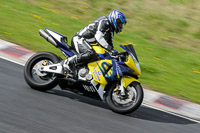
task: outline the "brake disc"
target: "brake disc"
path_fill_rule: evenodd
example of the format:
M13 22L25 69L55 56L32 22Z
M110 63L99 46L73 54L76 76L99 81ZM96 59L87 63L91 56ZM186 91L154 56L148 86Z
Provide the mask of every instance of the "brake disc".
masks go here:
M126 93L127 96L123 98L124 97L120 95L120 92L116 91L113 92L113 97L115 101L119 104L128 104L130 102L134 101L136 96L137 95L135 90L134 87L129 87L128 85Z
M40 71L42 67L43 66L47 66L49 64L47 60L43 61L41 61L37 63L34 69L35 69L35 72L37 75L42 77L47 75L47 73L43 72Z

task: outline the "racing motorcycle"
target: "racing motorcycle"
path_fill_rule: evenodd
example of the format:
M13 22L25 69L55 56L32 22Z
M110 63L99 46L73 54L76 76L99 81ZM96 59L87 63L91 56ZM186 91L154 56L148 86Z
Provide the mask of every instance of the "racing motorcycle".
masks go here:
M141 104L143 100L143 89L139 81L138 82L138 77L141 73L138 59L133 44L120 45L121 48L126 51L114 55L108 52L108 51L97 44L91 44L98 56L98 60L91 62L87 64L79 64L72 68L73 74L66 71L63 66L64 60L60 57L53 53L49 52L40 52L35 54L29 58L25 65L24 70L24 76L25 80L30 87L36 90L42 91L46 91L52 89L56 86L59 85L62 90L67 90L82 95L106 102L112 111L122 114L130 113L136 110ZM66 58L68 58L78 53L68 44L67 37L62 35L47 28L45 30L39 29L40 35L57 48L59 48Z

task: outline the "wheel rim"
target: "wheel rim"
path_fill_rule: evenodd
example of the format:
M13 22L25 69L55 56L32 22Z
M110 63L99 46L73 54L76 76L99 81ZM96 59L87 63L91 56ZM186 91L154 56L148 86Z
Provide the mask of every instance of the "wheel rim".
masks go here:
M43 66L49 65L54 63L50 60L48 59L42 59L40 60L39 60L32 64L30 74L33 80L38 83L41 84L47 84L51 82L56 78L56 74L52 73L41 72L39 69L42 65Z
M129 108L127 107L131 107L135 105L137 100L137 92L135 87L133 86L128 86L125 90L125 95L123 96L121 95L119 90L113 89L112 94L112 100L115 105L119 107L124 107L122 108L126 107Z

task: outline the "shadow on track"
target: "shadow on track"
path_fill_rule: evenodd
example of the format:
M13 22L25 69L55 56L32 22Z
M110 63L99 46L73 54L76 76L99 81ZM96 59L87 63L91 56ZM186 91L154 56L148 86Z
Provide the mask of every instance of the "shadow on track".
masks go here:
M144 106L142 106L134 112L123 116L131 117L137 119L139 119L149 121L164 123L172 123L184 125L191 124L197 124L194 122L189 120L173 115L157 110ZM84 103L99 107L106 109L110 109L109 108L105 103L101 101L95 100L91 98L79 95L71 92L60 90L59 90L54 89L47 92L46 93L55 95L69 98L73 100L75 100Z

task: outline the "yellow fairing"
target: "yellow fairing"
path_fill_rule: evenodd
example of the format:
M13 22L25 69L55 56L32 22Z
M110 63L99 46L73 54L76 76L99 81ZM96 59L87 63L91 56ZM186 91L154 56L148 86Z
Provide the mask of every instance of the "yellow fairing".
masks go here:
M139 82L139 81L132 77L122 77L123 85L125 88L131 83L135 81L138 82Z
M131 74L138 75L142 74L141 73L140 69L138 69L136 65L137 61L136 59L134 63L134 61L132 57L130 55L128 58L128 61L124 63L127 65L127 66L134 70L135 71Z
M100 46L92 46L96 53L103 54L106 52L108 52L108 51Z
M103 86L104 86L108 83L107 82L103 74L104 71L108 69L108 65L112 65L112 64L111 60L102 60L94 62L88 64L88 68L89 68L92 74L93 78L94 81L101 84Z

